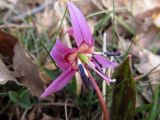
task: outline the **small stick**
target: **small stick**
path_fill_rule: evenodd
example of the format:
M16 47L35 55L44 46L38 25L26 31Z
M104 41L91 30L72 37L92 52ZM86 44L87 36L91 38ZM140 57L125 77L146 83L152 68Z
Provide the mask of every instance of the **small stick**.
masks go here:
M66 98L65 103L65 107L64 105L65 111L65 120L68 120L67 108L67 104L68 100Z
M104 97L104 102L106 99L106 84L105 80L103 80L102 87L102 93ZM103 52L106 52L106 40L107 34L105 32L103 35ZM103 73L105 73L106 72L106 68L103 68ZM106 56L106 55L105 54L105 56Z
M64 107L65 105L65 103L59 102L56 102L52 103L37 103L32 105L36 106L38 105L39 106L60 106ZM65 106L70 107L77 107L73 104L71 104L69 103Z
M28 28L32 28L34 26L30 25L22 24L21 25L15 24L10 24L8 25L0 25L0 29L9 28L15 28L19 29Z
M135 77L134 79L136 82L141 79L145 77L151 73L155 70L160 66L160 64L159 64L156 66L148 72L142 75Z

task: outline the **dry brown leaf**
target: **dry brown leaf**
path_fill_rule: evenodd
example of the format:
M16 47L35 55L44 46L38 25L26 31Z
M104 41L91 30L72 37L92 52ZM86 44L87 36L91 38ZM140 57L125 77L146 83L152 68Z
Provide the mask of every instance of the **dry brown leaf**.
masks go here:
M160 8L155 8L153 9L148 11L140 14L136 16L137 31L138 33L139 40L139 44L143 45L141 46L143 47L150 50L157 49L159 49L160 47L160 43L159 38L160 40L160 34L159 36L160 32L159 25L160 23L158 23L159 20Z
M148 30L148 31L140 33L139 34L139 40L140 38L139 44L141 44L144 48L152 50L154 48L160 49L158 48L160 48L160 44L159 37L160 39L159 35L159 31L155 26L151 26Z
M149 72L154 68L156 67L157 67L155 70L151 72L153 73L148 74L149 80L148 82L150 82L152 86L152 88L154 91L156 87L160 81L159 82L160 76L160 67L158 67L157 66L160 64L160 56L156 55L155 55L151 52L145 49L144 50L140 52L140 57L139 55L140 59L140 63L136 65L135 66L140 73L145 74Z
M4 32L0 30L0 53L1 53L10 57L14 56L13 55L13 49L15 45L18 41L18 39L14 36L8 33Z
M97 11L99 11L98 7L94 4L92 0L78 0L80 1L76 0L78 1L75 0L74 2L82 11L84 15L88 15L93 13Z
M8 81L12 81L16 80L6 66L0 58L0 84L4 84Z
M160 10L156 11L152 14L152 18L154 25L158 28L160 28L160 11L158 11Z
M52 33L56 31L57 29L57 25L59 20L60 22L60 18L53 9L52 9L46 8L48 9L44 9L46 10L42 13L37 14L36 18L38 19L36 21L38 33L41 33L49 31L49 32L51 31Z
M21 81L24 85L25 86L30 89L31 93L34 96L38 96L38 98L41 94L43 90L43 83L39 76L39 71L38 66L35 65L26 55L26 53L24 49L18 44L16 44L14 50L14 55L15 53L13 60L13 66L17 77L19 77Z
M160 0L116 0L115 4L115 8L117 8L124 7L128 9L129 12L130 10L133 14L134 15L140 14L147 11L152 9L156 7L160 7ZM109 9L113 9L113 1L107 0L101 0L105 6L106 7Z

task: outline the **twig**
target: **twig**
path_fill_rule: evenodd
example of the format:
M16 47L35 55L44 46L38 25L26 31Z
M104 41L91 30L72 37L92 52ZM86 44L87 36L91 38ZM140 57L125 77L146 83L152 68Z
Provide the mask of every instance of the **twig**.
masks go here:
M21 118L21 120L26 120L26 118L25 117L28 111L28 109L25 109L25 110Z
M32 25L28 25L22 24L21 25L15 24L9 24L5 25L0 25L0 29L9 28L15 28L19 29L28 28L32 28L33 26Z
M94 16L103 14L106 13L104 14L108 14L112 12L113 12L113 10L100 10L102 11L95 12L90 14L85 17L87 18L94 17ZM127 8L121 7L119 8L118 8L114 11L119 11L124 10Z
M156 66L148 72L142 75L135 77L134 79L136 82L141 79L145 77L151 73L160 66L160 64L159 64Z
M53 103L36 103L32 105L36 106L38 105L39 106L59 106L64 107L65 105L65 103L59 102L55 103L57 102ZM77 107L73 104L68 103L67 106L68 107Z
M106 84L105 80L103 80L102 87L102 94L104 97L104 102L106 99ZM106 40L107 34L105 32L103 35L103 53L106 52ZM103 73L107 72L106 71L106 68L103 68Z
M102 94L104 97L103 96L105 102L106 100L106 82L107 81L103 80L102 87ZM103 35L103 52L106 52L106 40L107 34L105 32ZM103 73L107 72L106 71L106 68L103 68ZM103 113L102 115L102 120L103 120Z
M68 120L67 107L68 98L67 100L66 98L65 103L65 107L64 105L65 111L65 120Z
M150 85L156 85L160 84L160 81L148 81L148 82L139 83L139 85L144 85L142 86L148 85L152 84ZM157 78L157 80L159 80L160 78Z

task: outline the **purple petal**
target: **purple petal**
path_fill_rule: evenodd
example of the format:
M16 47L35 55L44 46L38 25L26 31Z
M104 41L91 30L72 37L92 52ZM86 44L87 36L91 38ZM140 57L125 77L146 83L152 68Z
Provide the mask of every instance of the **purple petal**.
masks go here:
M72 37L74 37L74 33L72 28L69 29L65 32L67 33Z
M57 40L50 53L50 54L55 61L62 70L64 70L68 68L69 65L70 67L70 64L65 58L66 55L70 53L72 53L76 50L74 49L72 49L67 47L63 44L59 41L61 40Z
M89 64L88 63L88 67L92 69L101 77L105 80L108 85L111 83L109 82L115 82L116 80L115 79L111 79L109 78L103 73L99 71L93 66Z
M100 55L96 55L94 56L98 63L99 62L102 66L103 68L114 67L116 66L116 63L114 62L112 62L105 57Z
M78 47L79 46L80 46L83 41L87 43L88 45L92 46L93 44L93 37L91 33L91 31L88 24L85 19L82 13L81 12L73 3L69 2L68 3L68 7L71 19L72 26L74 34L75 39Z
M52 93L58 92L60 90L66 86L67 84L71 79L75 73L77 71L72 70L70 66L66 71L65 71L55 80L50 84L52 85L48 85L50 86L45 90L41 96L41 97L45 97L51 94Z

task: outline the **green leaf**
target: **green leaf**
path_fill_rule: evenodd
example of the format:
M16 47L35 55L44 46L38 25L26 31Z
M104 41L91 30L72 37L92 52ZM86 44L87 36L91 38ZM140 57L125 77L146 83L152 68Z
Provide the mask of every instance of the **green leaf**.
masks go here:
M135 112L135 105L136 97L135 84L131 69L130 65L131 61L131 56L128 56L126 60L115 70L114 77L118 81L116 81L113 93L113 100L112 102L110 120L133 120Z
M12 91L8 92L9 97L13 103L14 102L16 105L17 103L20 107L25 108L30 108L32 104L31 103L29 96L29 92L26 88L26 90L24 90L21 92L20 93Z
M60 71L58 70L53 70L55 71L51 70L50 70L46 68L44 68L44 70L49 76L52 80L54 80L60 75Z
M27 88L26 90L22 91L19 96L19 103L18 104L23 108L30 108L31 106L31 102L29 96L29 92Z
M12 101L15 103L18 103L18 93L13 91L9 91L8 93L9 97L11 100Z

